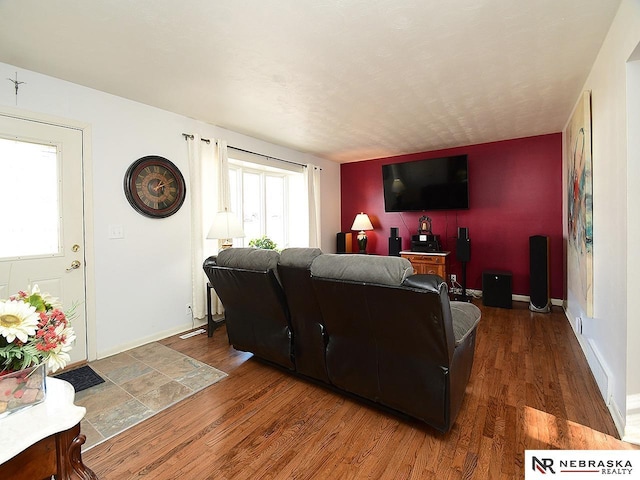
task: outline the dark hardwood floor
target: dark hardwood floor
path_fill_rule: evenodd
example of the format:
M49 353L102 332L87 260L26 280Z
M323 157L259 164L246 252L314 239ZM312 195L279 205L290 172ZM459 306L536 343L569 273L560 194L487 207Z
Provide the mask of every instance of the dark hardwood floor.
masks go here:
M262 363L228 345L224 328L217 330L213 338L201 335L182 340L175 336L160 342L228 373L229 377L84 453L84 461L102 480L135 478L172 479L334 479L359 478L382 479L524 479L524 449L626 449L639 448L621 441L576 339L561 309L555 306L551 314L531 314L524 303L515 303L513 310L483 307L473 370L461 411L452 431L442 435L428 426L386 413Z

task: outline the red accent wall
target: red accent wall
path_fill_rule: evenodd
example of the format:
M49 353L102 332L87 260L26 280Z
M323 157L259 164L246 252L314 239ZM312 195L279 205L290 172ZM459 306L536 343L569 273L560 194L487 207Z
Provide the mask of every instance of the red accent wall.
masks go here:
M481 290L483 270L504 270L513 273L513 294L529 295L529 237L533 235L545 235L550 237L550 286L552 298L564 299L564 285L562 193L562 133L546 135L351 163L341 164L341 231L349 232L356 213L365 212L371 219L374 230L368 233L367 252L388 255L388 240L391 227L398 227L403 249L410 250L411 235L417 234L419 216L426 215L432 219L432 232L439 236L442 250L450 251L450 272L457 274L460 284L462 269L455 257L457 226L468 227L471 244L471 260L467 264L467 288ZM464 210L393 213L386 213L384 209L382 178L382 165L401 162L461 154L468 155L470 209ZM354 234L354 251L358 251Z

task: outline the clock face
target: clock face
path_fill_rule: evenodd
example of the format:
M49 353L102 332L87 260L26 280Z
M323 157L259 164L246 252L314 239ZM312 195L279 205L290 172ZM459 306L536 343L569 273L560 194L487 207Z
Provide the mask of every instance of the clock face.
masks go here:
M170 216L178 211L184 201L186 192L185 182L180 170L170 161L160 156L146 156L134 161L127 170L124 180L124 190L127 199L134 209L146 216L154 218L162 218Z

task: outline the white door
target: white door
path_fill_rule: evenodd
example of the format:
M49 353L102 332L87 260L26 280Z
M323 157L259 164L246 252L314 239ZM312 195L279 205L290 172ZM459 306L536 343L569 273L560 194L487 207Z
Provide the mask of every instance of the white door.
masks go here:
M71 364L87 360L87 346L85 296L85 266L84 247L82 130L74 129L0 114L0 241L0 299L37 284L42 292L59 298L66 312L75 305L75 316L70 320L77 337L71 352Z

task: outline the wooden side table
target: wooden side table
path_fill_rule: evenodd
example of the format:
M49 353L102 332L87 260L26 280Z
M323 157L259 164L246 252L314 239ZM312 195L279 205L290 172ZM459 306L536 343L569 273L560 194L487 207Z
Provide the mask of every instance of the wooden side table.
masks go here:
M86 413L86 409L73 404L75 392L70 383L59 379L47 377L46 382L47 392L45 402L15 413L0 420L0 479L27 480L50 478L53 474L57 480L97 480L97 475L82 463L81 448L87 438L80 431L80 422Z
M225 322L225 318L222 318L216 321L213 317L212 307L211 292L213 288L211 284L208 281L206 286L207 306L207 320L208 326L207 330L208 334L208 337L212 337L214 332L218 327L222 326Z
M448 283L448 257L451 252L423 252L401 251L400 253L401 257L408 259L411 263L416 274L434 274L440 276L444 281Z

